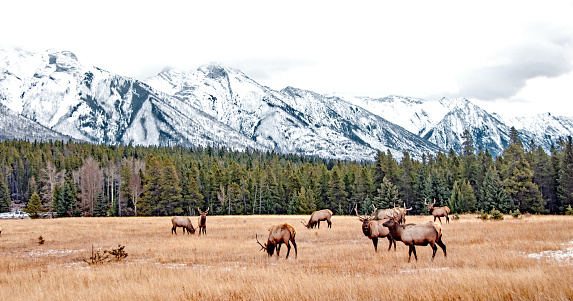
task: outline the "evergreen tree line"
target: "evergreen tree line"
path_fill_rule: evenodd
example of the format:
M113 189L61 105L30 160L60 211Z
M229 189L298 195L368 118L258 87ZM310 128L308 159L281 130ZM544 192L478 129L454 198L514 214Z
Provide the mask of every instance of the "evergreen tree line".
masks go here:
M462 151L424 155L420 161L411 159L406 151L399 163L390 152L378 152L373 162L358 162L331 160L248 150L243 152L211 147L202 148L121 146L107 146L84 143L54 141L48 142L5 141L0 143L0 212L8 211L14 206L25 207L29 213L54 212L58 217L81 216L153 216L194 215L199 206L203 211L209 206L211 214L308 214L315 210L328 208L336 214L354 214L355 204L360 214L370 214L373 208L412 207L412 214L427 214L425 201L436 202L436 206L449 206L453 213L475 212L481 210L488 212L493 208L505 213L517 210L521 212L563 214L573 203L573 149L571 136L560 140L548 154L534 143L524 146L513 128L510 143L501 156L494 158L486 151L474 149L472 137L466 131Z

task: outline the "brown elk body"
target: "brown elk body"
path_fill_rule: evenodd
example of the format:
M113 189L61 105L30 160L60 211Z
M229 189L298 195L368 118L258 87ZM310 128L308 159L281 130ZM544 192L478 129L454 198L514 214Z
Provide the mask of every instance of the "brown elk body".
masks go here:
M187 234L194 234L196 230L195 229L192 224L190 219L187 217L173 217L172 220L172 235L174 232L177 236L176 228L178 227L182 227L183 228L183 232L184 234L186 229L187 230Z
M383 226L384 221L378 220L374 220L374 216L359 216L357 212L357 208L355 206L355 212L359 219L363 223L362 228L363 234L372 240L376 253L377 251L378 239L385 237L389 240L388 252L391 248L394 242L394 251L396 247L396 243L390 234L389 228Z
M297 247L295 239L296 233L296 229L291 225L287 223L284 224L276 225L269 228L269 234L267 242L263 246L258 240L258 235L256 235L257 243L261 246L262 250L266 251L269 257L273 256L276 248L277 257L279 257L280 249L283 242L287 247L287 251L286 258L290 257L289 256L291 247L289 243L293 244L295 251L295 258L297 258Z
M331 218L333 214L332 210L326 209L322 209L324 210L315 211L312 213L308 223L305 224L303 220L302 222L303 224L306 228L310 229L316 227L319 229L320 223L322 221L326 221L328 225L329 228L331 228Z
M444 245L442 241L441 225L431 222L416 225L416 224L399 225L395 220L391 219L382 224L390 229L390 234L394 240L401 241L409 247L409 254L408 261L410 261L412 253L414 254L416 261L418 260L415 248L416 245L423 246L431 245L433 251L432 256L432 260L434 259L437 249L436 243L443 251L446 258L447 254L445 243Z
M428 207L428 211L434 216L434 221L435 223L437 217L439 221L441 223L441 217L445 217L446 219L446 223L449 223L449 218L450 208L446 206L442 207L434 207L434 206L436 202L434 199L434 203L430 204L428 204L426 199L425 198L425 203Z
M378 209L374 208L374 213L372 214L373 220L385 220L391 218L393 218L401 213L399 211L397 208L385 209Z
M199 207L197 208L200 215L198 221L199 235L200 237L201 233L205 234L206 236L206 217L209 211L209 208L205 211L204 212L199 209Z

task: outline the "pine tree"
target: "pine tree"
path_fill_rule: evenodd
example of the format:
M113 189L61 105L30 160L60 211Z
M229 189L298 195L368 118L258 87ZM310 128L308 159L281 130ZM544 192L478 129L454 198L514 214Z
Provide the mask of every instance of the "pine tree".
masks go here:
M347 195L344 182L342 179L338 166L335 166L331 171L329 184L328 182L329 189L327 194L328 198L328 208L336 214L344 214L343 210L343 205L346 200Z
M572 138L573 137L569 136L563 150L562 155L557 181L557 188L558 208L559 212L564 212L568 206L573 206L573 147Z
M463 180L460 188L460 192L462 196L463 201L462 205L460 209L463 212L474 212L476 209L476 205L477 201L472 187L468 180Z
M486 173L481 190L482 200L478 204L477 209L487 212L493 208L497 209L504 213L508 213L514 209L513 202L511 198L507 193L503 186L503 184L494 166L491 166Z
M161 191L160 190L159 180L161 177L162 166L157 158L153 156L150 156L149 161L147 165L146 172L143 189L143 194L140 200L140 209L138 210L140 215L148 216L151 215L157 215L159 212L158 205L159 207L160 195Z
M170 160L166 159L163 164L163 168L159 180L159 202L157 211L158 215L180 215L184 214L184 209L182 203L182 197L181 192L182 190L179 185L179 179L175 167Z
M8 212L12 209L11 208L12 203L6 178L2 172L0 170L0 212Z
M521 212L542 213L544 210L544 202L538 189L537 185L533 183L533 171L530 167L526 159L522 156L521 158L514 166L511 173L505 182L505 186L508 193L510 195L517 207Z
M384 209L393 208L400 205L401 201L399 198L399 195L397 187L385 177L382 182L379 189L377 189L378 195L374 199L376 208L382 208Z
M463 196L462 195L460 188L458 184L458 181L455 181L452 189L450 198L448 202L448 206L450 209L452 214L453 213L462 213Z
M33 193L31 197L24 210L26 213L30 214L31 219L32 218L37 218L39 217L39 213L45 212L45 210L43 206L42 205L41 199L37 193Z
M108 216L109 206L108 202L106 201L105 201L103 193L99 192L97 196L96 204L95 209L95 216L98 217L104 217Z

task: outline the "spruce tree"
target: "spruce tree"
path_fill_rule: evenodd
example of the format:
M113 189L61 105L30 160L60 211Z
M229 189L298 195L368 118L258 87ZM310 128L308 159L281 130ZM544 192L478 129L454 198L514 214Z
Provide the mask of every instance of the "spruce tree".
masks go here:
M573 147L572 138L573 137L569 136L566 143L562 153L560 167L557 180L557 188L558 208L559 212L564 212L568 206L573 206Z
M0 170L0 212L9 212L11 209L11 199L8 186L6 179L6 178L2 172Z
M163 168L159 180L159 201L157 211L157 215L184 215L181 192L182 190L179 185L179 179L175 167L170 160L166 159L163 164Z
M336 214L344 214L343 210L343 203L345 202L347 195L344 182L340 173L338 166L335 166L331 171L329 184L328 196L328 209L332 210Z
M514 166L511 173L505 182L505 186L508 193L510 195L517 207L521 212L542 213L544 210L544 202L538 189L537 185L533 183L533 171L526 159L522 156L521 158Z
M397 187L385 177L384 178L379 189L377 189L378 194L374 199L376 208L386 209L393 208L396 206L400 206L401 200L399 199L399 195Z
M32 218L37 218L39 217L39 213L45 212L45 210L42 205L41 199L37 193L33 193L24 210L26 213L30 214L31 219Z
M104 195L100 192L97 196L96 204L95 209L95 216L98 217L104 217L108 216L109 206L108 202L104 199Z
M478 204L477 209L487 212L493 208L497 209L503 213L508 213L514 209L513 202L511 198L507 193L503 186L503 184L494 166L491 166L486 173L481 190L482 200Z

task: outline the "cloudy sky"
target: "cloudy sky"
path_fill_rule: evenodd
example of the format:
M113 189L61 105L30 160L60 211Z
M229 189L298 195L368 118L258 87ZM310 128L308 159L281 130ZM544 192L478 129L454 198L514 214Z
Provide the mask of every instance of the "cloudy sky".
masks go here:
M165 66L181 69L194 69L203 64L215 62L239 69L258 82L277 90L290 86L326 93L338 92L362 96L381 97L394 94L434 100L461 97L470 99L487 110L509 116L523 115L527 116L547 112L557 115L573 116L573 109L564 109L564 105L573 103L573 1L360 1L106 1L20 1L3 1L0 5L0 48L20 48L32 51L43 51L50 48L73 51L84 65L94 65L115 73L140 79L155 75Z

